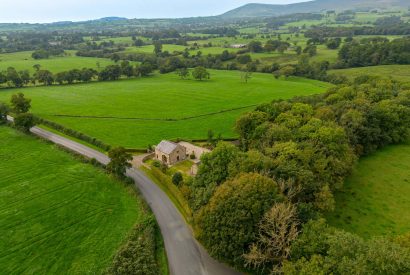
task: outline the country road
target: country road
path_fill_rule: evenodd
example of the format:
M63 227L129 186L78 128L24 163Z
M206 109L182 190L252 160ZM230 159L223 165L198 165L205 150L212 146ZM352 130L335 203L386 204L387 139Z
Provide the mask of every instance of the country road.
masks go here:
M196 241L191 230L177 209L164 192L141 171L137 169L131 168L127 170L127 175L134 179L136 185L147 202L150 206L157 220L163 237L169 265L171 275L221 275L240 274L227 266L212 259L202 246ZM107 164L110 160L106 155L83 145L38 127L33 127L30 131L34 134L89 158L94 158L103 164Z

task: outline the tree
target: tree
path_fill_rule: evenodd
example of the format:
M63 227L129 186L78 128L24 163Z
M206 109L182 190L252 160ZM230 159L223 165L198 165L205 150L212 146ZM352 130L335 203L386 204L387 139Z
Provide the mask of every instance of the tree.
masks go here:
M172 180L173 184L177 186L179 186L183 181L183 176L181 172L177 172L173 175Z
M295 67L294 67L290 65L287 65L283 67L279 70L279 74L285 77L285 78L289 78L287 77L294 75L296 71Z
M410 269L410 253L408 248L382 237L365 240L358 236L344 231L332 228L326 225L325 221L321 219L317 221L310 221L303 226L302 234L299 237L293 244L291 254L292 262L286 262L282 271L286 274L318 274L316 273L309 273L308 270L319 270L325 274L407 274Z
M327 48L330 49L335 49L339 48L339 45L340 47L342 40L341 42L341 38L336 38L332 39L329 39L326 43Z
M121 76L122 70L121 72L121 67L118 65L109 65L100 72L98 76L99 80L103 81L114 80L118 80Z
M208 249L211 255L218 259L239 265L243 265L243 252L256 240L257 228L258 223L265 213L273 203L282 199L278 192L277 185L273 180L255 173L249 173L240 175L233 179L226 182L216 189L215 193L209 202L200 212L196 217L196 224L199 229L198 238Z
M23 93L20 93L12 95L11 102L13 112L17 114L26 113L30 110L31 106L31 99L26 99Z
M241 79L246 83L248 83L249 79L253 78L252 77L252 72L247 70L245 70L241 72Z
M35 59L48 59L50 55L49 52L43 49L39 49L41 50L37 50L32 53L32 58Z
M92 69L83 68L79 73L79 80L83 82L88 82L92 80L98 73L96 70Z
M24 71L20 71L19 74L22 81L23 85L25 85L29 84L31 79L30 74L28 70L22 70Z
M314 45L309 45L303 50L303 54L304 53L310 54L308 55L312 57L315 56L317 53L317 47Z
M60 72L56 74L55 77L55 82L61 85L64 84L65 81L67 81L67 72Z
M121 68L122 74L128 77L128 78L133 76L135 74L134 71L134 67L128 62L130 61L123 61L121 64Z
M124 177L126 172L126 169L131 167L131 164L128 162L133 159L132 155L127 152L123 147L112 148L108 153L108 155L111 160L107 166L107 170L111 173L120 177Z
M215 146L215 144L214 135L215 135L212 129L209 129L207 133L207 140L210 145Z
M144 41L143 40L138 38L138 39L135 40L134 43L135 46L138 47L144 46Z
M202 81L204 79L210 79L210 73L203 67L197 67L193 70L192 74L193 78L197 80Z
M212 152L202 155L201 160L201 165L199 166L198 173L192 184L193 194L190 203L192 209L197 210L206 204L207 204L216 187L223 183L229 176L229 165L238 155L240 151L237 147L231 144L223 142L220 142Z
M253 61L252 60L252 59L250 55L248 54L243 54L245 55L241 55L237 56L237 61L241 64L247 64Z
M161 42L160 41L156 41L152 44L154 44L154 54L157 55L158 55L162 53L162 49L163 47Z
M14 125L18 128L22 130L22 131L29 132L30 129L35 126L36 120L34 116L32 114L28 113L19 113L21 114L17 114L14 119Z
M182 68L177 70L177 75L182 79L187 79L189 76L189 70L186 68Z
M258 227L259 233L256 242L251 245L249 253L244 255L247 264L257 268L264 268L273 265L280 265L284 260L289 258L293 241L295 241L298 235L298 231L297 210L295 206L289 203L277 203L265 214Z
M10 67L7 69L7 73L6 77L9 82L9 86L11 84L15 86L16 87L22 87L23 85L23 81L21 78L21 77L14 67Z
M41 65L39 64L35 64L34 66L33 64L33 69L34 67L35 71L39 71L41 67Z
M46 87L47 86L51 85L54 81L54 77L52 73L50 71L46 70L40 70L35 73L35 78L39 83L43 83Z
M288 49L289 45L286 43L281 43L281 45L277 48L278 52L282 54Z
M257 52L262 52L263 50L262 43L259 41L252 41L248 44L248 48L250 52L259 53Z
M136 68L135 72L137 76L144 77L149 76L152 72L153 71L152 66L148 63L143 63Z
M0 123L1 123L7 120L7 115L9 114L10 110L9 106L7 104L0 102Z
M241 140L240 138L241 145L244 149L248 149L250 142L252 136L254 131L256 128L267 120L267 114L263 112L257 111L253 111L242 115L236 122L235 128L236 132L240 134Z

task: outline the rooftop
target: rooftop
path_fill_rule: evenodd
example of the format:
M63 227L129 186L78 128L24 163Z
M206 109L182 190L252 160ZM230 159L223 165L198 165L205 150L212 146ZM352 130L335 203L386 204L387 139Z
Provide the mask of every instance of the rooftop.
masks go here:
M171 153L177 148L178 144L174 143L174 142L163 140L156 146L156 150L157 149L162 152L166 154L170 154Z

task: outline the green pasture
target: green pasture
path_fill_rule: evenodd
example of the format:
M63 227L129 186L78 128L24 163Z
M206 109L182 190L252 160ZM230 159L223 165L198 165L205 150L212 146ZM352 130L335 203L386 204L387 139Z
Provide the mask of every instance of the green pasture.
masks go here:
M336 193L336 203L335 212L327 216L329 223L333 225L358 234L366 238L379 235L394 235L403 234L410 231L410 217L409 213L410 205L410 141L407 144L390 146L382 150L360 160L353 173L347 180L342 191Z
M0 71L7 70L8 67L14 67L17 71L24 70L28 70L32 73L35 73L34 65L39 64L41 67L41 69L46 69L51 71L54 73L65 71L73 69L90 68L98 69L99 65L101 68L114 63L114 62L108 59L88 57L79 57L75 55L75 51L66 51L67 56L50 57L49 59L44 59L36 60L31 57L32 52L27 51L25 52L20 52L12 53L0 54Z
M130 53L148 53L153 54L154 52L154 45L146 45L144 46L138 47L132 46L134 47L129 47L123 52ZM163 44L162 47L162 51L167 51L171 53L172 53L175 51L181 51L181 52L185 50L186 46L175 45L171 44Z
M204 47L203 44L199 44L199 48L194 50L189 50L190 54L192 55L196 55L199 51L204 55L212 54L213 55L221 54L224 50L227 50L231 52L235 52L239 50L237 49L221 47ZM154 46L152 45L144 45L146 46L136 47L129 47L122 53L144 53L153 54L154 52ZM182 46L178 45L164 44L163 47L162 51L167 51L170 53L177 52L181 52L185 51L186 48L190 49L190 46Z
M410 82L410 65L383 65L379 66L365 67L358 68L342 69L329 71L329 74L334 74L343 75L352 80L359 76L364 75L377 76L383 78L391 78L399 81L406 82Z
M0 269L2 274L101 274L111 262L114 255L125 239L132 227L144 218L145 214L142 205L132 189L115 180L100 170L88 164L84 164L54 146L4 126L0 128L0 210Z
M275 99L283 99L324 92L331 84L300 78L293 78L276 80L272 75L255 73L247 84L242 81L240 71L217 71L211 70L211 81L182 80L174 73L163 75L155 75L151 77L111 82L103 82L65 86L38 87L0 91L0 101L9 101L11 95L17 92L23 92L27 97L32 99L33 112L42 117L57 122L66 126L114 145L143 148L150 144L154 144L163 139L172 139L176 138L197 139L206 138L208 130L212 129L216 134L221 133L223 137L236 137L233 128L236 120L240 114L253 109L255 105L271 101Z

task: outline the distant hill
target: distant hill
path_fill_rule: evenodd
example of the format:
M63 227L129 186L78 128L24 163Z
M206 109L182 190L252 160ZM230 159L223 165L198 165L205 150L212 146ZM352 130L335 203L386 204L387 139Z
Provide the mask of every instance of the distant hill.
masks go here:
M127 18L123 17L103 17L105 18L101 18L96 20L90 20L93 21L99 21L106 22L119 21L128 20Z
M284 5L258 4L248 4L221 15L221 17L226 19L231 18L258 17L265 17L299 13L318 12L326 10L334 10L339 11L344 10L364 8L386 8L403 7L405 8L410 7L410 0L316 0L314 1L304 2L292 4Z

